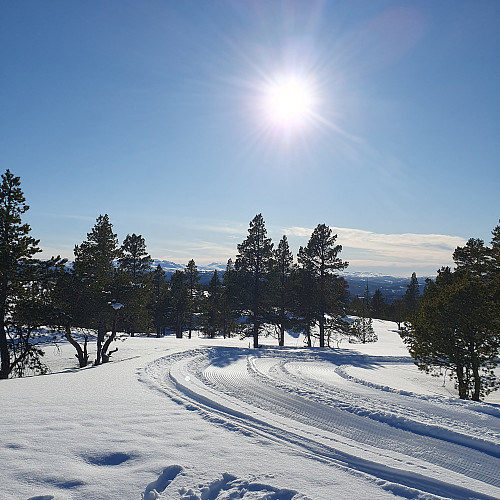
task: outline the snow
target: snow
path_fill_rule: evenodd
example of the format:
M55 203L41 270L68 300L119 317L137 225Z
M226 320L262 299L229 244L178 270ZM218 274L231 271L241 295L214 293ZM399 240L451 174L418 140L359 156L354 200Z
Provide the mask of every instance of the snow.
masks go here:
M458 400L452 382L419 373L391 322L373 321L379 342L365 345L342 343L339 349L302 348L302 339L287 337L287 347L277 348L273 339L263 339L263 349L248 349L248 339L189 339L133 337L120 342L110 364L77 370L73 348L67 344L46 350L51 375L1 381L0 499L13 499L176 499L191 500L254 499L297 500L429 498L477 499L500 498L500 395L494 393L481 403Z

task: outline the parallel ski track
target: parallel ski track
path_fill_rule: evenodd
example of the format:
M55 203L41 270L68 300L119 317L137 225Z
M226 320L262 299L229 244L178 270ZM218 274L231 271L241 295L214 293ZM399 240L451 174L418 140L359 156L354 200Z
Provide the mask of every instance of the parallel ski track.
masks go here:
M500 499L500 411L488 405L464 405L445 398L432 398L394 391L348 376L348 361L370 365L394 362L408 362L407 358L351 357L307 350L296 352L268 349L259 351L225 348L208 348L195 350L165 357L147 366L146 372L159 388L176 401L200 412L207 418L234 430L284 444L296 452L367 476L386 489L397 491L399 486L405 486L417 499L421 492L442 498L465 499Z

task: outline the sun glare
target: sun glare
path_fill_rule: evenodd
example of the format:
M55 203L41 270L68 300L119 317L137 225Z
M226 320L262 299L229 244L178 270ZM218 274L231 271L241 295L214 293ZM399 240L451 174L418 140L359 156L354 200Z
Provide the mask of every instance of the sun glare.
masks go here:
M279 127L290 128L305 125L312 116L315 103L315 98L312 86L304 79L300 79L296 77L288 77L273 82L267 86L265 94L264 105L265 110L271 123Z

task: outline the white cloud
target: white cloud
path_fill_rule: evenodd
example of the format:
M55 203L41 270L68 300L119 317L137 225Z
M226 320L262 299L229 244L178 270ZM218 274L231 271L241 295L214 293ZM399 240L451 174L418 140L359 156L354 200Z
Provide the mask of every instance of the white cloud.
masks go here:
M343 246L342 258L350 261L351 266L361 267L409 268L436 269L444 265L450 265L452 254L456 247L466 244L462 237L436 234L416 234L412 233L394 234L376 233L364 230L347 228L331 227L332 231L338 235L337 242ZM313 230L312 228L292 227L285 230L285 234L295 237L305 238L305 245Z

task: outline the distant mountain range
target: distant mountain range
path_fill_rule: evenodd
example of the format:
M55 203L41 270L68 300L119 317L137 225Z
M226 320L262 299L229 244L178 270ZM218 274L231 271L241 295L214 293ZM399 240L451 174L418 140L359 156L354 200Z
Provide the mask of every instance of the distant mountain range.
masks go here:
M363 297L367 286L367 284L370 298L378 288L384 297L386 303L391 303L395 300L402 297L407 289L407 286L410 282L410 277L406 278L378 275L373 274L367 275L363 273L342 273L349 285L349 292L351 297ZM418 278L421 293L425 282L425 278Z
M349 284L349 290L351 297L359 296L363 296L367 285L371 297L376 290L380 289L386 301L390 303L403 296L410 281L410 277L405 278L381 275L375 273L363 272L345 272L341 274ZM208 284L213 275L213 271L217 270L221 278L227 266L221 263L214 262L207 265L197 265L200 276L200 284ZM161 265L165 272L168 278L177 270L184 270L186 265L164 260L154 260L154 267ZM425 277L418 277L421 292L425 283Z
M160 260L154 259L154 267L157 267L159 265L167 272L174 272L177 270L184 270L186 266L185 264L178 264L174 262L165 260ZM198 265L197 263L197 268L200 273L213 273L214 270L217 269L217 271L225 271L226 267L226 264L218 263L214 262L207 265Z

